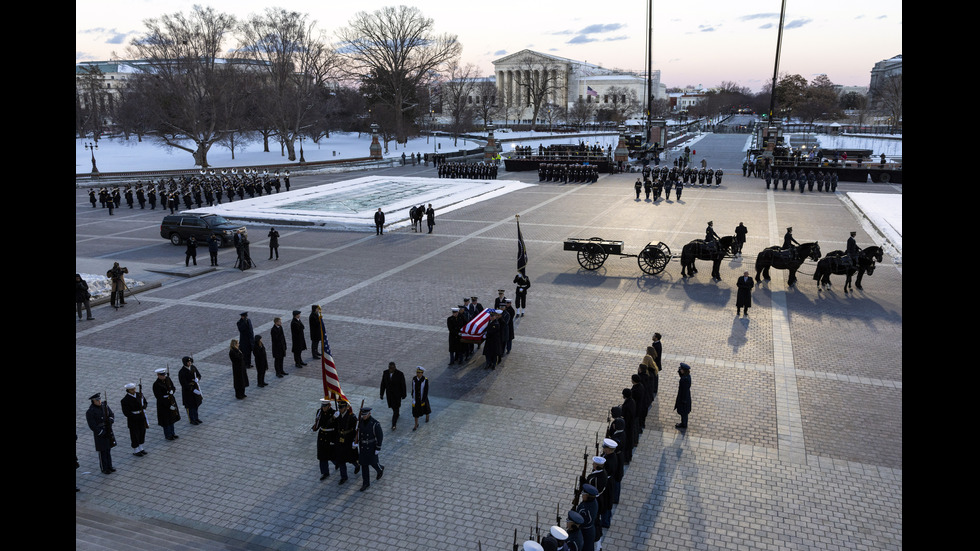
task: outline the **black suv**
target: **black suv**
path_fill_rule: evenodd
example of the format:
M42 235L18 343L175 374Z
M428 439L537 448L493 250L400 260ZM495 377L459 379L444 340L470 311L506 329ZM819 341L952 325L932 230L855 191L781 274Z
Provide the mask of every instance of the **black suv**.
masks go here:
M178 214L166 216L161 224L160 233L163 238L169 239L173 245L180 245L188 238L192 236L201 244L205 244L212 233L216 234L221 240L222 245L231 244L236 234L247 236L247 230L245 226L233 223L221 216L213 214Z

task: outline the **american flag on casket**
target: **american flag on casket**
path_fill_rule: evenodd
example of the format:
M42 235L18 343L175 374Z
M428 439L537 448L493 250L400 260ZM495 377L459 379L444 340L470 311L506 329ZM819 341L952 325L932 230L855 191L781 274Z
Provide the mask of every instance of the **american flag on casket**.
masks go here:
M461 340L465 342L471 342L478 343L484 340L487 327L494 309L490 308L486 308L465 325L460 333Z

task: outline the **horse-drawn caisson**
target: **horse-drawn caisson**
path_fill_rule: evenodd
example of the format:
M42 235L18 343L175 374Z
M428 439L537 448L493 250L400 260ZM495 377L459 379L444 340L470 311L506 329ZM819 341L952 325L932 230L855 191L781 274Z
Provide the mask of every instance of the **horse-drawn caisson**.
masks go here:
M598 237L586 238L569 238L565 240L563 250L577 252L577 259L582 268L592 271L599 269L610 255L617 255L621 257L635 257L642 271L650 275L661 274L673 257L669 247L664 242L650 243L637 255L623 254L623 241L609 240ZM817 241L788 247L773 246L765 249L758 254L756 261L756 281L770 280L769 268L789 270L788 285L794 285L797 281L796 272L805 261L810 260L815 262L821 259L821 252ZM712 278L721 281L720 264L723 259L730 256L735 236L725 236L715 240L694 240L684 246L680 259L682 267L682 277L693 277L697 272L694 264L697 259L713 261ZM881 247L871 247L862 252L861 258L867 258L871 261L861 260L853 270L862 275L861 266L870 276L876 259L881 262ZM826 278L830 273L848 274L841 270L845 262L835 255L836 260L818 266L814 279Z
M641 270L647 274L654 275L661 273L669 262L672 256L669 247L662 242L655 243L651 242L637 255L623 254L623 241L606 240L599 237L586 238L569 238L565 240L563 250L570 251L577 251L577 258L581 267L587 270L596 270L602 266L610 254L617 255L621 257L635 257Z

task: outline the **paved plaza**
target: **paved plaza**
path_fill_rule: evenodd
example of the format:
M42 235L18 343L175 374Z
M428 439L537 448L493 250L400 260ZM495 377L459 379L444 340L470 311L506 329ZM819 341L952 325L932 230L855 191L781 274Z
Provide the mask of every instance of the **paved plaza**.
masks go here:
M620 404L654 331L662 333L665 358L658 396L623 481L622 496L603 543L606 550L704 549L902 549L902 267L889 256L852 296L843 294L843 276L831 276L835 287L818 293L811 261L802 266L796 287L787 287L785 270L755 286L750 317L735 317L735 281L764 247L780 244L787 225L799 242L819 241L823 253L842 248L853 229L862 248L881 239L842 196L845 192L901 193L901 186L841 182L837 194L767 191L762 180L741 177L740 164L717 164L727 171L721 188L685 188L681 201L634 201L635 174L605 175L596 184L536 184L437 216L432 235L402 227L376 237L365 219L367 233L280 226L280 260L267 260L267 226L248 225L255 270L234 270L234 249L221 249L218 269L210 270L206 247L199 248L198 269L184 267L184 251L158 235L164 211L91 208L85 189L76 189L76 272L104 273L116 260L149 286L116 311L107 304L94 308L95 321L76 322L76 477L77 549L131 549L88 519L109 519L143 533L181 534L189 549L373 550L512 550L515 529L521 542L539 525L542 533L570 508L583 457L605 433L608 408ZM305 325L313 304L322 305L326 330L344 391L353 403L372 406L386 433L381 458L386 475L361 494L359 475L341 487L336 472L319 482L313 419L323 392L318 362L296 370L287 354L285 379L267 375L269 386L257 389L254 369L246 400L235 400L227 350L243 310L268 343L273 318L300 309ZM468 295L490 306L499 288L513 296L518 238L514 215L519 215L529 257L527 315L517 321L513 351L495 371L481 369L483 357L450 368L445 317ZM584 271L562 243L568 237L622 239L625 253L636 254L649 242L664 241L678 257L684 244L703 237L708 219L723 237L743 221L749 231L743 257L722 261L720 283L710 280L710 263L699 260L697 276L683 280L677 258L659 276L644 275L635 259L610 256L598 271ZM154 369L170 366L174 378L184 355L192 355L202 375L201 425L191 426L184 411L174 441L164 441L151 391ZM422 364L431 383L432 420L413 433L410 404L404 402L397 431L390 431L390 411L379 397L381 374L391 360L410 378ZM84 414L94 392L106 393L116 419L115 474L102 475ZM119 404L124 384L141 380L150 404L145 458L133 457ZM686 433L674 429L678 362L691 364L693 408ZM435 177L435 168L418 166L370 171L370 176ZM299 189L361 176L296 174L291 179ZM723 136L699 143L699 151L744 146L745 137ZM537 183L536 173L502 173L499 177Z

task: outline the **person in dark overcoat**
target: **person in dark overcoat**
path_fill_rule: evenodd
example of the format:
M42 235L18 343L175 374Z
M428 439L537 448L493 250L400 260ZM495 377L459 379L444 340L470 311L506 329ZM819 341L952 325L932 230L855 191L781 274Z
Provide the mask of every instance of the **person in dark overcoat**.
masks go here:
M412 388L411 392L412 400L412 411L415 422L413 431L417 430L419 423L419 418L424 414L426 423L429 422L429 417L431 410L428 397L429 383L428 379L424 375L424 369L421 365L416 367L416 375L411 382Z
M501 314L501 310L497 309L491 314L491 318L487 325L483 350L483 354L486 359L486 369L495 369L500 355L502 342Z
M746 240L747 232L747 228L743 222L739 222L734 231L735 239L732 253L736 256L741 256L742 248Z
M274 360L274 365L276 377L281 378L289 374L284 371L284 359L286 355L287 347L282 321L280 317L274 318L274 325L271 330L272 348L272 353Z
M301 368L307 364L302 361L302 352L307 349L305 342L305 327L300 318L301 312L297 310L292 311L293 317L290 324L292 345L291 349L294 355L295 367Z
M243 356L243 360L244 364L247 368L252 366L252 344L254 341L254 331L252 322L248 317L248 312L242 312L237 323L237 327L239 331L239 349Z
M385 221L385 217L384 213L380 207L374 214L374 220L376 228L376 235L383 235L383 230Z
M309 317L309 331L311 342L311 351L313 359L319 359L321 356L321 343L326 331L322 320L321 309L320 305L312 305Z
M279 257L278 253L279 243L279 239L280 235L278 231L272 226L268 234L269 242L270 253L269 260L272 260L274 255L277 261Z
M233 380L233 384L235 391L236 399L242 399L246 398L245 389L249 384L246 367L244 363L244 356L240 349L238 340L232 339L230 345L229 356L232 366Z
M435 222L435 215L434 210L431 203L430 203L425 211L428 229L428 233L432 233Z
M685 363L680 363L678 370L679 377L678 392L675 402L674 410L681 416L681 422L675 425L675 428L682 429L687 429L688 416L692 408L691 386L692 382L690 374L690 366Z
M124 387L126 392L120 403L122 411L127 420L127 426L129 430L131 439L131 446L134 456L141 457L148 454L143 448L148 422L145 413L148 404L141 392L137 393L137 385L133 383L129 383Z
M216 234L212 233L207 240L208 247L211 264L211 266L218 266L218 254L221 242L221 240Z
M337 431L339 416L332 406L332 401L325 399L320 399L321 407L317 410L314 423L311 430L317 433L317 457L321 474L320 479L322 481L329 476L329 462L334 461L336 465L337 458L338 432Z
M75 279L76 293L76 308L78 319L82 320L82 309L85 309L87 315L86 320L92 320L96 319L92 316L90 302L91 295L87 282L82 278L80 274L76 273Z
M153 383L152 388L156 401L158 423L163 429L166 440L171 441L180 437L175 434L175 423L180 420L180 416L175 395L176 389L174 382L170 379L167 368L160 368L155 371L157 378Z
M256 335L253 346L253 354L258 380L257 386L261 388L267 386L265 382L265 375L268 369L268 361L267 350L262 339L261 335Z
M98 452L101 472L108 474L117 470L112 467L111 455L110 451L115 444L112 426L115 417L108 405L102 405L101 395L97 393L89 398L91 403L86 413L86 421L93 434L96 451Z
M384 371L380 387L380 398L384 399L387 392L387 403L392 412L392 430L395 430L397 422L400 416L400 410L401 400L407 398L407 390L406 381L403 372L397 369L395 362L389 362L388 369Z
M451 314L446 321L448 333L448 347L450 360L449 364L450 366L458 361L461 366L464 362L464 348L460 336L460 332L464 325L460 316L460 310L457 306L451 309Z
M342 400L338 404L337 430L338 434L336 452L333 462L336 469L340 471L341 476L339 484L343 484L348 480L347 463L351 463L355 465L354 475L361 471L357 451L353 446L357 433L358 420L351 411L350 404Z
M738 278L736 285L737 289L736 307L737 311L736 315L740 315L742 309L745 309L745 315L747 318L748 310L752 304L751 292L754 285L753 278L749 276L749 272L745 271L742 276Z
M182 357L182 366L178 373L178 381L181 386L182 394L182 403L187 411L190 423L194 425L201 424L198 414L198 410L203 401L203 395L200 389L199 381L202 379L201 374L197 367L193 364L193 359L189 356Z

